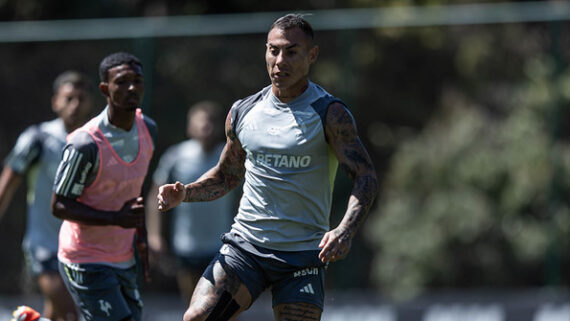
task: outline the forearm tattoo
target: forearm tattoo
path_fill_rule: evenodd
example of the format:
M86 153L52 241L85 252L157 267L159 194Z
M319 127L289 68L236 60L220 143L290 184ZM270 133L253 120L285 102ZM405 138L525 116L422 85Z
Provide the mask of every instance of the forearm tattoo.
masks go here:
M239 185L245 174L245 162L246 154L233 133L230 130L227 134L228 138L227 143L223 151L218 164L204 175L201 179L191 184L186 185L184 202L211 201L221 197Z
M348 229L349 234L353 235L363 223L372 205L377 193L378 185L376 178L368 176L360 176L355 181L352 193L350 197L345 215L342 222Z
M339 104L332 105L327 114L327 137L336 154L339 161L339 165L347 174L352 179L354 184L345 215L341 224L347 228L350 235L353 235L364 220L377 194L378 187L378 183L375 171L371 160L358 136L354 120L351 115L344 106Z

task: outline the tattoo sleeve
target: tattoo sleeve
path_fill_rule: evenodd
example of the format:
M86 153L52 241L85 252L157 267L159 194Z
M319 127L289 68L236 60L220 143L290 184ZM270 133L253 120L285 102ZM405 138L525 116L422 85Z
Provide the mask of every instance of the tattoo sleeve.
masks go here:
M339 162L339 166L346 172L353 182L353 186L345 215L342 220L341 225L345 227L351 236L355 234L359 227L365 219L370 208L378 192L378 183L375 171L370 157L359 138L357 132L353 117L343 105L339 103L334 103L329 106L326 119L326 132L329 143L334 151Z
M205 173L196 181L185 186L185 202L208 201L214 200L224 195L239 185L245 174L245 162L246 154L231 127L230 120L230 113L226 120L226 144L223 150L217 165Z

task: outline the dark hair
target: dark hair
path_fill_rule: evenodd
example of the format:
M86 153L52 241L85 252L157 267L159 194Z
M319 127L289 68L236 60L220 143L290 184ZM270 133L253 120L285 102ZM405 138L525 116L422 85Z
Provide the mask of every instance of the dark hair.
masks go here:
M57 76L53 83L53 90L54 94L57 94L58 90L64 85L69 83L76 87L82 88L87 90L91 89L91 82L89 78L84 74L80 72L72 70L69 70L64 72Z
M187 116L189 120L195 113L199 111L203 111L212 117L213 120L218 121L223 121L224 114L221 105L216 102L208 100L203 100L191 106L188 111Z
M302 14L289 14L277 19L270 27L270 31L276 28L283 30L287 30L293 28L300 28L312 41L314 38L314 33L312 27L308 21L303 18L305 16Z
M142 64L138 58L133 55L129 53L123 52L118 52L109 55L102 60L99 66L99 77L102 82L108 82L108 70L116 66L125 64L132 65L139 65L142 69Z

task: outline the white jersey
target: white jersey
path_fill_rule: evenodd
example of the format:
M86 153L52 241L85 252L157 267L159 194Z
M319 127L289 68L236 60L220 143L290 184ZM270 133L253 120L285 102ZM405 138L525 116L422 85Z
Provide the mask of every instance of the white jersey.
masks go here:
M309 81L309 86L303 94L289 103L283 103L274 96L269 86L254 95L238 101L232 107L232 127L247 154L245 165L246 171L242 199L232 229L254 245L275 250L294 251L317 250L320 241L329 228L329 220L334 182L338 163L327 142L323 124L328 106L335 101L340 101L315 84Z

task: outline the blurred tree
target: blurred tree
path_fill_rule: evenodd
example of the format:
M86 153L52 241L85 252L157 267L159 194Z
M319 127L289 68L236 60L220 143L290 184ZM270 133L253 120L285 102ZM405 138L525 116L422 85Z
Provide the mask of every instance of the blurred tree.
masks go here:
M479 28L476 33L462 31L461 37L452 38L457 44L454 62L460 76L454 83L443 87L438 111L419 135L405 140L396 150L391 160L379 206L372 215L367 234L377 250L373 266L374 279L379 287L396 298L407 298L427 289L457 287L515 287L557 285L567 285L569 277L560 273L570 268L569 251L570 213L568 197L570 190L570 148L563 129L554 133L552 128L558 128L557 119L568 113L570 69L559 73L549 47L548 29L525 26L507 26L493 29ZM524 43L511 41L525 35Z

